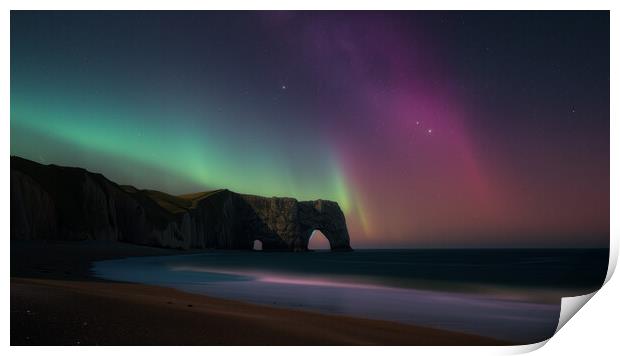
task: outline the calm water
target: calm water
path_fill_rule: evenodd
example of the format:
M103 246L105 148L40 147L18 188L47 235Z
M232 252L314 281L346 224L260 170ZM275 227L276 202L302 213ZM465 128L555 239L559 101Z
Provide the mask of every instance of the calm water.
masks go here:
M143 283L171 287L190 292L275 306L394 321L482 335L523 343L536 342L550 337L556 329L560 310L560 298L588 293L600 287L606 273L609 250L547 250L362 250L346 253L317 252L305 253L238 251L221 251L198 254L157 257L144 257L96 262L93 268L95 274L105 279Z

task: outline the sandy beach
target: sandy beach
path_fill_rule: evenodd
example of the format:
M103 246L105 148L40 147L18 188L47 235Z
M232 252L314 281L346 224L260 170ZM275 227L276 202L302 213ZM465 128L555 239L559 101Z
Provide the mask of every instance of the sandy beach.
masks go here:
M365 319L270 307L186 293L167 288L128 283L117 283L98 279L90 274L91 261L136 256L168 255L175 253L192 253L117 243L91 242L81 243L11 242L11 345L502 345L502 341L476 336L391 322Z

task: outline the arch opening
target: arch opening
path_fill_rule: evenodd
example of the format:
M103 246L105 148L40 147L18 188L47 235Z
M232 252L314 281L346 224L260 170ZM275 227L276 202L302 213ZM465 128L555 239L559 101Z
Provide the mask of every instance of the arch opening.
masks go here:
M331 251L331 245L329 241L325 235L319 230L314 230L311 235L308 241L308 250L319 251Z
M253 246L252 250L257 251L262 251L263 249L263 245L262 241L258 240L254 240L253 245Z

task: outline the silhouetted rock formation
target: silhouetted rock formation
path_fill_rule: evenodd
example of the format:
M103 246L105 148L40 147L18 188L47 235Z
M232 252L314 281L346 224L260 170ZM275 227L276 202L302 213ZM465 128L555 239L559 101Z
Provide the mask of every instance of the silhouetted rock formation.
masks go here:
M251 249L255 240L262 241L264 250L307 250L308 240L315 229L320 230L329 240L332 250L350 250L350 243L344 215L336 202L323 200L301 202L291 198L271 198L240 194L226 190L220 190L181 196L174 196L151 190L139 190L130 186L120 186L100 175L78 168L43 165L18 157L11 157L11 239L42 240L112 240L146 245L185 249L194 248Z

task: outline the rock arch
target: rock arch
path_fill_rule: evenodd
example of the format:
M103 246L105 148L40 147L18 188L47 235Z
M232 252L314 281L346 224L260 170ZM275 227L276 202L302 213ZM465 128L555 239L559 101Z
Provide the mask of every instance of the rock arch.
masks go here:
M325 200L305 201L298 201L292 198L268 198L250 195L239 195L241 203L247 207L239 210L245 211L243 224L246 228L247 234L250 238L249 243L251 247L254 240L260 238L265 250L282 250L307 251L310 238L314 230L319 230L326 237L329 242L332 251L344 251L351 250L349 236L344 215L337 202Z
M343 250L351 250L349 236L344 215L336 202L323 200L315 200L317 201L299 202L299 218L301 234L299 243L300 243L299 249L304 250L308 250L308 244L314 230L319 230L328 240L332 251Z

